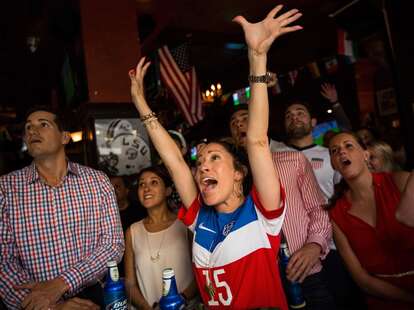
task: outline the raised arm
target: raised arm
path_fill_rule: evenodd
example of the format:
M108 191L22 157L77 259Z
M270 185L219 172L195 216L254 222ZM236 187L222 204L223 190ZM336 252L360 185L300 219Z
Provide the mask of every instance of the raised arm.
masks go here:
M247 150L254 183L260 197L263 207L267 210L274 210L280 208L280 184L278 174L273 164L267 135L269 114L267 87L266 83L260 82L250 82L251 96L249 106L249 110L247 136ZM277 17L276 14L282 9L282 5L278 5L273 10L268 13L267 17L260 22L252 24L247 21L242 16L238 16L233 20L242 26L248 48L248 54L251 76L262 76L266 74L267 57L267 53L274 40L283 34L302 29L302 26L296 26L288 27L289 24L297 20L302 15L295 9L287 12Z
M179 149L174 141L169 134L159 122L155 115L151 110L146 101L144 94L143 80L150 63L145 63L145 56L139 61L135 70L131 70L129 74L131 81L131 94L134 104L137 109L150 137L152 142L169 172L184 205L188 208L197 196L197 189L190 169L184 159Z
M404 189L402 193L400 202L397 208L396 215L397 220L404 224L408 226L414 227L414 169L409 176ZM404 177L400 177L401 180Z
M351 123L344 110L338 99L338 96L337 91L335 85L327 83L325 83L321 85L321 92L320 90L321 95L329 101L332 106L332 112L333 116L337 122L339 127L346 130L352 130L352 126Z

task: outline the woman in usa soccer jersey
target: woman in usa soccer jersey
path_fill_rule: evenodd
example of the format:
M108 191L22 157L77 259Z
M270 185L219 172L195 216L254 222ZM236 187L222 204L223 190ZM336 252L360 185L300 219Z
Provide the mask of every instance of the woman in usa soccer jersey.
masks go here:
M212 308L248 309L262 307L277 307L281 309L288 309L284 295L277 265L277 256L280 239L280 232L284 216L283 191L280 186L278 175L273 164L267 136L268 122L268 109L266 63L267 52L275 39L283 34L301 29L301 26L289 26L302 15L296 9L277 16L283 6L278 5L260 23L251 24L239 15L233 20L243 27L248 48L251 94L247 135L247 149L250 171L224 142L207 143L199 149L196 172L194 177L176 145L147 104L144 95L143 79L149 65L142 57L135 70L130 71L132 99L157 151L168 169L183 203L179 216L194 233L193 246L193 267L199 289L205 304ZM249 172L255 184L246 192L242 185Z

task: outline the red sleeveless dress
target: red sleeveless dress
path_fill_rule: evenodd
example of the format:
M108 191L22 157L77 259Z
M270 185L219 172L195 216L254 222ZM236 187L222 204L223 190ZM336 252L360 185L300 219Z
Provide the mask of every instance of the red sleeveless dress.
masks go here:
M414 228L407 227L396 220L395 216L396 208L400 200L400 192L389 173L373 173L373 180L374 186L377 216L375 228L364 221L348 212L351 207L350 203L344 196L338 200L334 208L329 211L331 219L335 222L346 236L351 247L358 258L363 268L373 275L394 275L404 273L408 271L414 271ZM370 309L414 309L414 304L405 304L393 301L380 299L372 296L367 296L367 303ZM408 275L397 277L382 277L380 278L414 294L414 275Z

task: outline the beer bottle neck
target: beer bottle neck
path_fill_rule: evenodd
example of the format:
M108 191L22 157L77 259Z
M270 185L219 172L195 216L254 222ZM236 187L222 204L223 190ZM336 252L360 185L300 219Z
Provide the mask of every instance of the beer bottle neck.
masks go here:
M165 296L169 296L178 295L178 291L175 278L174 276L170 278L164 278L163 281L164 281L163 294Z

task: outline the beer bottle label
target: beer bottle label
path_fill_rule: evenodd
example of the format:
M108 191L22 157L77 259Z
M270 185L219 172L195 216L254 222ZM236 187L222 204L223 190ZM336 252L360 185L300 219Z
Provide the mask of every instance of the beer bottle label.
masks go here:
M163 296L167 296L169 292L171 285L171 279L163 279Z
M128 302L126 298L122 300L116 300L110 304L105 307L105 310L128 310Z
M110 273L110 277L112 281L117 282L119 279L119 275L118 268L110 268L109 275Z

